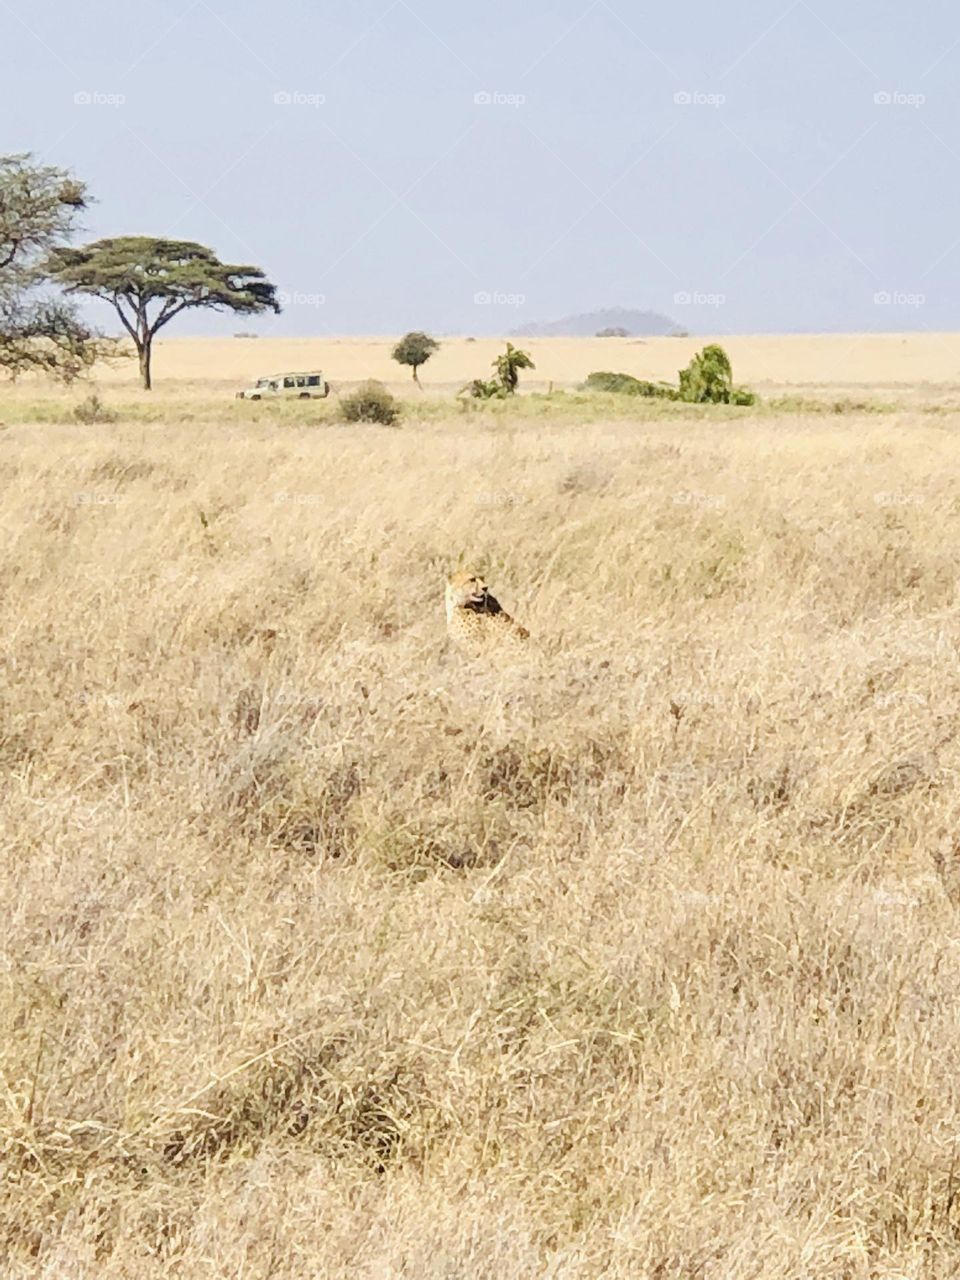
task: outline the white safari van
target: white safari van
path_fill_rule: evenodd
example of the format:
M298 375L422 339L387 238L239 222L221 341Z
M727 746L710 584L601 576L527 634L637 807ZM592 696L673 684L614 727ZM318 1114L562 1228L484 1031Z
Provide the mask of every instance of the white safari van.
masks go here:
M330 386L324 379L322 372L316 371L277 374L258 378L254 385L236 393L236 397L251 400L258 400L272 398L290 398L303 399L324 398L329 394Z

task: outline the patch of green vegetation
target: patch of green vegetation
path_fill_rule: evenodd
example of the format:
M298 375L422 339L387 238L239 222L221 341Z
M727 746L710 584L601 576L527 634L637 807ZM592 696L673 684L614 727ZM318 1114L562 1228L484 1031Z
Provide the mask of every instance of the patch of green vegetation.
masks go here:
M583 385L587 389L618 394L680 401L690 404L708 403L741 406L753 406L757 400L756 394L746 388L733 386L731 362L723 348L716 344L710 344L692 358L688 366L679 372L679 387L661 382L656 383L636 378L628 374L605 371L592 372Z
M582 387L586 390L608 392L617 394L641 396L651 398L678 399L678 391L667 383L656 383L639 379L629 374L606 371L597 371L589 374Z
M747 389L733 386L731 362L724 349L717 344L710 344L694 356L687 367L679 373L679 399L691 403L721 403L748 406L756 402L756 395Z
M494 359L493 364L496 371L496 378L488 380L477 378L466 384L459 394L480 400L503 399L516 393L519 381L519 371L525 369L533 370L535 366L529 354L507 342L505 352Z

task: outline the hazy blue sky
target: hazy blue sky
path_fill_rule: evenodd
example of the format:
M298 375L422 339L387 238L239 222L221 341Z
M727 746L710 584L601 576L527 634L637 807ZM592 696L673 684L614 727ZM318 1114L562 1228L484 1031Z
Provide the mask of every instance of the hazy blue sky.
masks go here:
M786 0L638 4L629 0L335 0L155 0L150 5L126 0L2 0L3 151L29 150L77 172L96 197L84 235L163 233L210 244L225 258L260 265L291 299L282 316L243 326L274 334L390 333L414 327L482 335L596 306L627 305L664 310L693 331L957 329L960 286L960 12L954 0ZM229 318L193 316L167 332L233 332Z

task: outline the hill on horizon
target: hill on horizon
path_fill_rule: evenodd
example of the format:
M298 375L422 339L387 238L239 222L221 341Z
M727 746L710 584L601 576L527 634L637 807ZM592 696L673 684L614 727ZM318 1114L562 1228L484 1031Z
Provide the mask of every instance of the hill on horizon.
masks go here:
M631 308L607 308L572 315L550 322L530 322L513 330L511 336L532 337L570 336L575 337L593 337L601 330L609 328L621 328L627 330L630 336L667 336L681 327L668 316L654 311Z

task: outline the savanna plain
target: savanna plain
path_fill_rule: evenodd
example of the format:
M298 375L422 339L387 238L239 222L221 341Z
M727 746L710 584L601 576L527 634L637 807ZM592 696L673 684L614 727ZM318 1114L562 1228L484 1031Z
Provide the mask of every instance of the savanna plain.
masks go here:
M14 1279L191 1277L471 1280L943 1280L960 1272L960 588L960 336L724 338L738 378L761 392L756 406L686 405L577 390L591 368L672 377L704 340L527 342L537 366L512 401L458 403L457 380L484 373L500 343L450 341L422 372L422 394L389 366L387 342L175 341L157 344L154 394L138 392L129 366L98 373L99 410L74 416L91 387L59 391L28 381L0 391L0 902L0 1275ZM515 666L467 660L445 640L443 578L471 563L536 644ZM405 406L395 427L339 422L336 403L250 404L229 394L258 374L319 365L338 388L366 375L390 377Z

